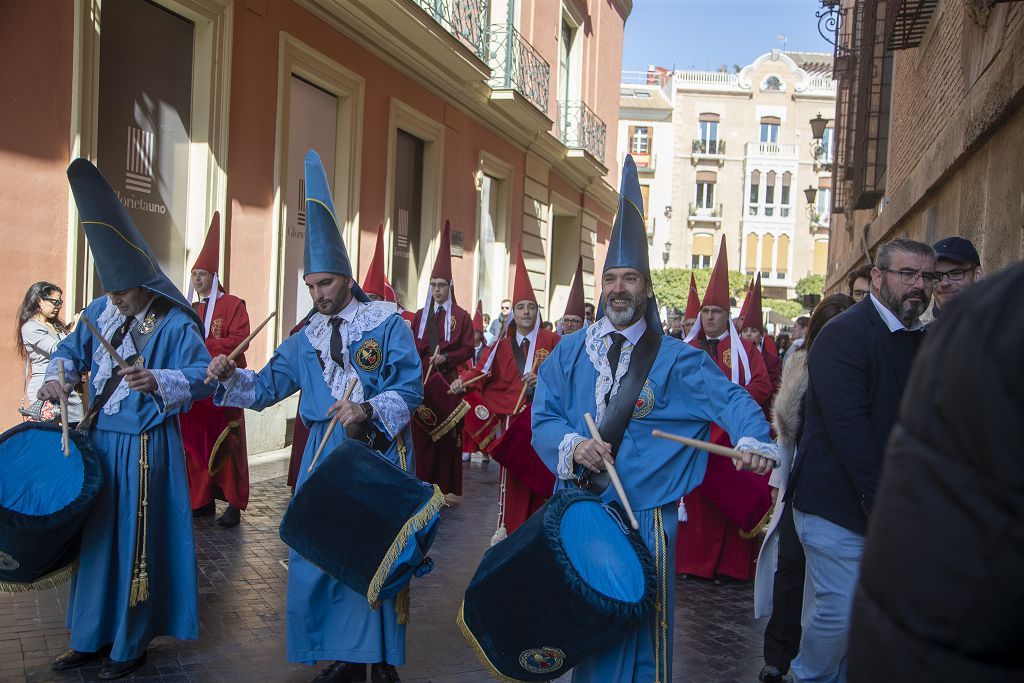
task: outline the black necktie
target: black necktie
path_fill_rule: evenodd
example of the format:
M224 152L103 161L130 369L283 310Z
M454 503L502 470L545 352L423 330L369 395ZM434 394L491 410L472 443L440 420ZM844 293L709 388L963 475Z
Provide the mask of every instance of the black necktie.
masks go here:
M343 321L342 317L335 317L330 319L329 323L333 329L332 330L330 344L330 355L337 365L343 369L345 366L343 358L343 345L340 330L340 326Z
M718 357L717 351L719 340L710 338L706 340L706 348L710 355L717 361Z
M614 381L623 345L626 340L625 336L617 332L611 332L612 342L607 353L607 357L610 365L612 377Z

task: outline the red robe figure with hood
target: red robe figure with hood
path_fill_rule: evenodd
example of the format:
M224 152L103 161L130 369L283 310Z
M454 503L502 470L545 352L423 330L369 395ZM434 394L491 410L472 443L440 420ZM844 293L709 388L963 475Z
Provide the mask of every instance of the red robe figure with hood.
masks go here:
M737 471L731 459L711 455L703 482L682 500L681 517L676 555L677 572L708 578L721 575L741 580L750 580L759 548L759 540L755 531L772 505L768 478L748 471ZM726 249L724 237L702 304L702 311L686 339L693 346L704 349L732 381L744 387L759 405L770 399L772 388L761 354L748 342L742 340L731 321ZM717 425L712 425L710 441L727 446L732 445L726 433Z
M772 389L770 396L761 406L767 419L771 420L771 404L781 380L782 365L777 355L769 345L769 339L765 334L763 319L761 278L759 272L752 283L751 289L742 307L740 318L743 322L740 331L741 337L752 344L762 356L771 383Z
M246 509L249 495L249 478L243 409L213 406L212 397L193 403L190 411L179 416L186 458L191 504L195 517L214 513L215 498L226 501L229 507L217 521L223 527L234 527L240 522L240 511ZM203 323L206 347L212 356L231 353L250 333L250 324L244 301L224 291L219 276L220 215L215 213L203 247L192 269L189 300L194 289L199 294L199 301L191 304ZM236 359L239 367L245 367L244 353Z

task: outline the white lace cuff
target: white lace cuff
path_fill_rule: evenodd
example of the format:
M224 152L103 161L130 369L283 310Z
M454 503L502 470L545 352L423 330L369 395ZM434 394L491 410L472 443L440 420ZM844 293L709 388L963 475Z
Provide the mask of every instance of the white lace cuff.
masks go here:
M48 364L44 376L44 382L54 381L58 381L58 361L65 359L53 359ZM80 379L80 375L76 372L70 369L70 363L65 361L64 366L65 382L73 385L78 383Z
M157 380L159 399L157 403L163 413L189 405L191 401L191 395L189 382L180 370L168 369L155 369L151 371Z
M751 437L743 437L735 444L734 449L755 454L773 461L774 465L778 465L781 461L776 444L761 442Z
M221 383L216 392L214 400L215 405L223 407L232 407L247 408L255 403L255 385L256 373L252 369L235 369L234 375L225 383Z
M575 466L573 459L573 453L576 446L581 442L585 440L585 437L577 433L566 433L559 445L558 454L557 476L561 479L567 480L575 478L574 472Z
M367 400L373 407L373 423L387 431L392 440L405 428L409 421L410 415L408 405L396 391L385 391Z

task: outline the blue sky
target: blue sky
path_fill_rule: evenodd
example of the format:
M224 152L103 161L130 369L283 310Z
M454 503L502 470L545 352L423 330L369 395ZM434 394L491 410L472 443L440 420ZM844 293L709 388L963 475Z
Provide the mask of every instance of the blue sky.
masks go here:
M787 49L795 51L831 52L831 47L818 33L815 12L820 6L819 0L634 0L633 9L626 23L622 67L624 71L643 71L650 64L683 70L687 69L712 70L725 63L731 71L734 64L745 65L764 52L784 46L778 36L782 34L788 37Z

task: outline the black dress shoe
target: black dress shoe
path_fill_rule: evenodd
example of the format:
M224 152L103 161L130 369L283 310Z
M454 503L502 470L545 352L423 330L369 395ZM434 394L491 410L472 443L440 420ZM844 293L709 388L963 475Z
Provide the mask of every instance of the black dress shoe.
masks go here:
M218 525L224 528L232 528L236 526L240 523L240 509L233 505L229 504L226 510L217 520Z
M145 664L146 660L146 655L144 654L140 657L126 661L120 661L108 659L97 676L100 680L112 680L124 677L135 671Z
M65 671L75 669L83 666L103 656L100 652L83 652L72 649L69 649L51 662L51 669L55 671Z
M211 516L215 514L215 501L211 500L209 503L198 508L192 509L192 514L193 518Z
M758 680L762 683L783 683L787 680L783 673L777 667L766 664L760 672Z
M401 683L395 666L384 663L372 664L371 671L371 683Z
M340 661L336 661L314 678L312 683L360 683L366 680L366 665L362 663L353 663Z

